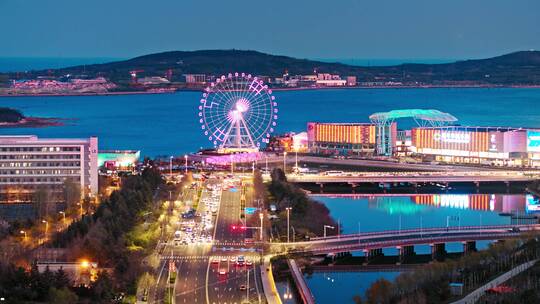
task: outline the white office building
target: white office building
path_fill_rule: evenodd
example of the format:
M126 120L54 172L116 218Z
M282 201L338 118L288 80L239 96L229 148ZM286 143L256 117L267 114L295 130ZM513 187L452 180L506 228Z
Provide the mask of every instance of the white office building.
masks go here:
M95 195L98 191L98 168L97 164L98 154L98 141L97 137L81 139L39 138L33 135L23 136L0 136L0 201L3 200L13 192L30 194L37 189L44 186L54 189L60 190L67 178L79 183L83 194Z

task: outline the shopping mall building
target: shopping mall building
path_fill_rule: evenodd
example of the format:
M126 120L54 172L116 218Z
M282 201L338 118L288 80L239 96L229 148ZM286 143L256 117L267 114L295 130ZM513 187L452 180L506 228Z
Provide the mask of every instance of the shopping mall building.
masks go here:
M410 109L412 110L397 110L384 113L376 113L370 117L372 123L328 123L308 122L307 127L307 133L308 149L310 153L325 155L364 156L376 155L401 158L405 157L425 161L467 164L477 164L497 166L540 167L540 129L534 129L503 127L482 127L450 126L458 120L449 114L434 110ZM398 131L395 118L412 117L418 126Z
M516 128L486 127L473 127L449 126L447 127L435 127L415 128L411 129L410 150L411 154L419 156L425 160L430 160L451 163L478 164L505 166L540 166L540 130Z
M330 155L374 155L377 141L376 136L376 125L369 123L328 123L308 122L307 129L308 148L311 153Z

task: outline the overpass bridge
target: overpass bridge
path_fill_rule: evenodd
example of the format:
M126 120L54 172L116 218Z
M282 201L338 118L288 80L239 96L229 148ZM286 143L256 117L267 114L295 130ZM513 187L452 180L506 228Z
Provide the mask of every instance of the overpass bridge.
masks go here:
M313 238L309 241L282 243L272 243L270 250L301 254L334 254L355 251L364 251L367 258L382 254L382 248L398 248L401 257L413 254L415 245L430 245L432 249L432 254L434 258L439 255L445 253L445 243L462 242L464 247L464 252L475 250L476 241L485 240L501 240L519 238L522 233L540 231L540 223L531 225L506 225L484 226L446 227L372 232L325 237Z
M508 183L513 182L529 182L540 178L540 171L493 171L485 171L456 171L434 172L351 172L320 174L288 174L287 178L289 182L298 183L312 183L316 184L339 183L355 184L366 183L452 183L460 182L465 183L496 182Z

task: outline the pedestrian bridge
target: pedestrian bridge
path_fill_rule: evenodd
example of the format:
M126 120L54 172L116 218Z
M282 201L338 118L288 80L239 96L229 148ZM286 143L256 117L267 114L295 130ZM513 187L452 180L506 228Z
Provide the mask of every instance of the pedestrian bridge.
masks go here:
M357 234L347 234L336 236L313 238L309 241L282 243L271 243L271 249L275 252L285 252L303 254L325 254L355 251L365 251L366 253L384 248L397 248L401 251L406 249L409 251L416 245L431 245L434 250L444 249L444 243L462 242L466 246L474 245L474 242L482 240L500 240L518 238L524 233L531 232L540 231L540 224L533 224L531 225L506 225L451 227L416 229L383 231L377 232L369 232ZM468 247L464 247L465 251Z

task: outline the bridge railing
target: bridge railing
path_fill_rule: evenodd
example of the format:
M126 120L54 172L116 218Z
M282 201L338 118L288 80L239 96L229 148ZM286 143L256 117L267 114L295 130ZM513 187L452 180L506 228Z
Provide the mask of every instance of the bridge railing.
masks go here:
M338 239L357 238L367 236L386 234L403 234L429 232L455 232L471 230L494 230L501 229L524 228L533 228L540 229L540 224L521 224L517 225L484 225L480 226L476 225L466 226L433 227L428 228L398 229L367 232L348 234L335 235L323 237L314 237L310 238L310 241L329 240Z
M335 252L355 250L365 250L383 248L389 248L399 246L416 245L436 243L445 243L484 240L492 240L516 237L521 234L518 232L502 232L498 233L485 233L469 235L459 235L435 237L418 237L407 239L388 240L380 241L363 242L359 243L358 242L341 245L323 245L316 247L310 247L298 249L297 252Z

